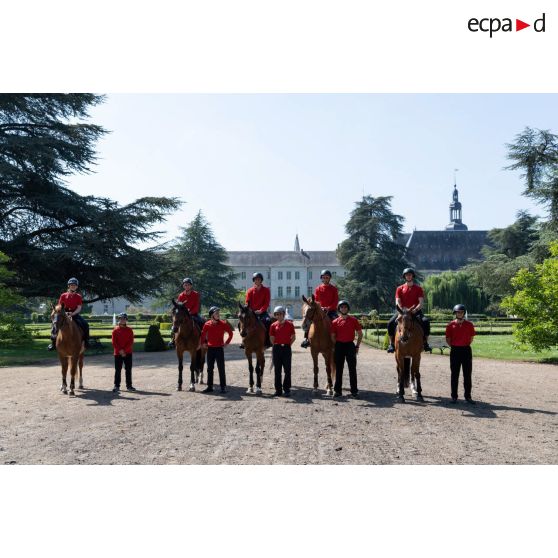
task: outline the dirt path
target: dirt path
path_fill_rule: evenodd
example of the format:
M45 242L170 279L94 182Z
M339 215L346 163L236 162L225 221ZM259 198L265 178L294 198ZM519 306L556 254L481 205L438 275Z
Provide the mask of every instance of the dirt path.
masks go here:
M311 355L299 347L295 349L292 398L272 398L273 380L266 365L263 397L246 395L247 371L236 337L227 353L228 395L175 392L177 373L174 353L139 353L135 355L134 382L139 392L112 395L112 356L91 357L85 362L85 389L72 399L59 393L60 376L59 366L47 365L0 369L0 463L37 464L155 464L178 463L215 464L322 464L459 463L482 464L527 463L558 464L558 366L474 360L473 395L479 404L450 406L448 358L425 355L422 368L425 403L396 404L394 395L395 375L393 356L364 346L359 357L359 383L362 399L334 401L310 390L312 379ZM320 373L320 387L325 385L325 373Z

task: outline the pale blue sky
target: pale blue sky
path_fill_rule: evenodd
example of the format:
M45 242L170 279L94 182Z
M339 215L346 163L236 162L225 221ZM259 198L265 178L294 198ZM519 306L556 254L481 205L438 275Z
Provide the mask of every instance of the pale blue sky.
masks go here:
M109 95L105 104L92 111L92 120L113 131L97 144L100 158L95 174L70 177L69 186L82 194L107 196L124 203L145 195L179 196L187 203L162 226L169 240L202 209L220 242L229 250L290 250L297 232L305 250L332 250L345 237L344 226L355 203L365 193L375 196L393 195L393 211L405 217L405 230L442 230L448 221L453 182L453 169L458 167L457 181L463 208L463 221L472 229L487 229L509 225L520 208L542 215L542 210L520 195L522 188L518 173L502 170L507 165L505 144L526 126L558 130L557 95L472 95L359 95L355 94L261 95L160 95Z

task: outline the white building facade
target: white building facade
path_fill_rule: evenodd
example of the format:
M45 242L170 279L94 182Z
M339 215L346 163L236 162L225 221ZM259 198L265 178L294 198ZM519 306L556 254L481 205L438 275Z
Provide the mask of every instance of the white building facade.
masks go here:
M234 288L245 291L253 285L252 275L259 271L264 277L264 285L271 289L270 313L275 305L283 305L294 318L302 318L302 295L309 296L321 282L320 277L321 270L328 269L332 272L332 284L336 283L337 278L344 277L346 271L337 258L335 251L306 251L299 249L298 236L295 242L295 250L289 251L229 251L227 263L237 275Z

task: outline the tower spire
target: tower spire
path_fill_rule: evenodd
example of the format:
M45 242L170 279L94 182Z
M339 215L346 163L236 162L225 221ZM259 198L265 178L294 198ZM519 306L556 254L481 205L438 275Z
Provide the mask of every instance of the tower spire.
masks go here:
M296 252L300 252L300 247L298 235L297 233L295 237L294 250Z

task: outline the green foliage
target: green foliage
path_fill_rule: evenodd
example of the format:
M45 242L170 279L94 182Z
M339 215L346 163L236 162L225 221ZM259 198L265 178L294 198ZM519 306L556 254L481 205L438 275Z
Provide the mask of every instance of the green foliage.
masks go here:
M519 170L523 171L522 177L525 182L525 188L523 194L533 199L548 209L549 213L549 226L554 230L558 230L558 136L553 134L548 130L533 129L527 126L523 132L517 135L514 143L508 144L508 158L514 162L507 168L511 170Z
M480 312L484 311L488 304L489 300L480 287L477 286L475 279L471 274L464 271L448 271L437 275L432 275L427 278L422 285L424 289L428 312L431 314L433 308L441 308L452 309L455 304L461 303L466 305L469 312Z
M25 326L25 325L21 319L12 314L5 314L0 317L0 345L19 345L29 343L32 339L32 334Z
M149 328L145 341L144 346L144 352L154 352L165 351L167 348L162 336L158 325L151 324Z
M503 229L496 228L489 231L488 238L491 245L484 248L483 252L485 256L496 254L502 254L511 259L527 254L538 239L539 235L539 231L536 225L538 218L530 215L527 211L522 210L517 213L516 221L511 225Z
M39 314L37 312L33 312L31 315L31 322L35 324L39 322Z
M22 301L21 299L13 290L6 286L6 283L15 275L7 269L7 264L10 260L4 253L0 252L0 313L4 313L12 306Z
M514 335L518 343L532 347L536 352L558 346L558 297L556 293L558 282L558 242L554 242L550 246L551 257L536 265L534 270L521 269L512 280L513 286L517 289L514 294L505 298L502 302L502 306L511 314L520 316L524 319L514 326Z
M378 310L392 306L396 287L399 282L403 268L407 265L405 258L405 248L398 241L402 228L403 218L391 211L391 196L379 197L365 196L356 205L345 228L349 237L340 244L337 253L340 261L347 270L347 275L339 280L339 287L355 310L373 308Z
M191 277L194 283L194 289L199 292L203 306L207 308L215 304L221 308L233 307L237 297L237 292L233 284L236 275L231 268L226 265L227 257L227 252L217 241L209 224L200 211L191 223L186 227L181 229L182 234L168 251L166 255L166 281L163 291L164 295L161 299L161 304L170 305L171 298L175 298L182 289L181 284L182 278Z
M120 296L135 301L156 291L160 283L161 252L158 248L138 249L138 245L152 244L161 233L151 229L179 206L180 202L173 198L145 197L123 206L107 198L78 195L67 188L67 178L74 173L90 173L96 163L95 144L107 132L102 127L87 122L89 109L104 101L102 96L87 94L1 94L0 99L0 249L11 258L10 267L17 273L9 285L18 287L24 296L57 297L70 276L78 277L86 302Z

